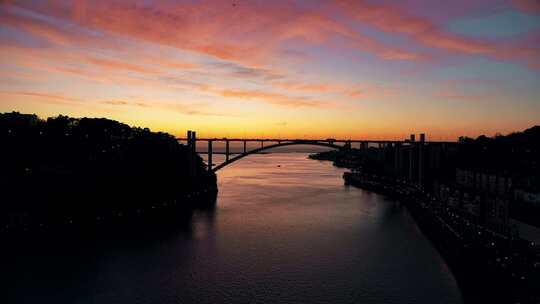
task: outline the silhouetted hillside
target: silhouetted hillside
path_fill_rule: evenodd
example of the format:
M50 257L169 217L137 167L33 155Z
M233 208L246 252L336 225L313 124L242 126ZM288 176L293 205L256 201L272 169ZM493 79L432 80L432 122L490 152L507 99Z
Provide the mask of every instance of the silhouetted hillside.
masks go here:
M505 136L499 135L493 137L489 137L482 135L475 139L460 137L460 152L458 156L458 164L463 167L478 169L489 171L505 171L514 175L538 176L540 160L540 126L535 126L522 132L516 132Z
M216 189L216 179L214 173L208 173L201 158L196 156L196 175L190 176L188 168L189 151L186 146L180 144L169 134L152 132L147 129L133 128L113 120L84 118L78 119L62 116L41 120L37 116L15 113L0 114L0 139L2 146L0 153L1 221L15 226L30 226L45 223L56 223L83 219L90 220L135 211L140 212L159 204L188 204L182 198L196 191L211 189Z

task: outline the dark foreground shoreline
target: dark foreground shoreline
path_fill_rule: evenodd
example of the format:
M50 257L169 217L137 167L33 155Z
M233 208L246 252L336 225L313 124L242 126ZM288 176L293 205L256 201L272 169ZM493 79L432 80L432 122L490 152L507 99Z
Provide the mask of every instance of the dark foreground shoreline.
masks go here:
M81 216L53 222L45 219L39 224L15 226L5 226L0 229L0 238L5 244L9 244L2 253L6 253L10 251L17 252L34 242L62 241L75 244L102 238L109 238L130 237L126 234L136 235L148 231L160 231L182 225L190 219L194 211L199 210L213 211L215 207L218 190L216 186L206 186L180 196L177 199L158 201L145 207L136 207L119 210L112 210L96 215Z

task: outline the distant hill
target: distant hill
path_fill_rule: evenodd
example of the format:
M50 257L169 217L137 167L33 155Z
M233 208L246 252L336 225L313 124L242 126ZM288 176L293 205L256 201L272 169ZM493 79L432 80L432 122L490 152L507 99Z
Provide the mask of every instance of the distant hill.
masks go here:
M458 159L458 166L467 167L489 171L505 171L513 174L522 175L531 175L538 176L540 168L540 126L535 126L520 132L515 132L508 135L499 135L492 137L480 136L475 139L462 137L458 140L462 143Z
M188 159L191 155L186 146L179 144L175 138L169 134L131 127L117 121L101 118L73 118L61 115L43 120L35 115L14 112L0 114L0 141L2 145L0 152L0 182L2 186L0 209L0 221L17 225L33 225L44 222L63 222L78 218L96 218L115 213L119 214L151 207L158 203L178 201L185 195L199 189L216 188L216 176L205 170L205 165L200 157L196 157L196 174L191 176L188 167Z

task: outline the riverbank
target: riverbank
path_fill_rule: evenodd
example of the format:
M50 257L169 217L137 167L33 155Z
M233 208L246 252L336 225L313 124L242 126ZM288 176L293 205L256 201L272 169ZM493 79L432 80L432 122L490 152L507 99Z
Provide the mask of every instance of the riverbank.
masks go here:
M407 207L424 233L433 243L447 261L456 275L468 302L475 303L488 301L498 303L526 303L537 304L540 300L538 288L540 280L540 264L537 259L538 254L528 241L517 238L511 238L496 233L463 218L456 212L447 207L437 203L436 199L415 185L385 177L367 174L346 172L344 176L345 183L375 192L390 196L403 202Z

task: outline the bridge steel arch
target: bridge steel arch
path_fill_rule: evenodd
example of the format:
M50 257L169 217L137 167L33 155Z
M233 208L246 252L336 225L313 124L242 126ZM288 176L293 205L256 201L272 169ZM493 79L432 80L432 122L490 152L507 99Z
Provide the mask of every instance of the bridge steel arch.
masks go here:
M452 146L459 144L459 142L445 141L426 141L425 134L421 133L419 137L419 141L416 141L415 134L410 134L410 139L398 140L342 139L317 139L253 138L197 138L195 131L188 130L186 138L177 138L178 141L186 142L188 149L191 153L192 157L188 157L188 162L190 175L194 177L197 167L195 167L197 151L196 146L197 142L208 142L208 147L207 151L208 159L208 165L206 170L215 172L249 155L258 153L266 150L283 146L296 145L311 145L327 147L335 149L352 149L352 144L359 144L359 152L365 152L372 148L376 144L375 148L381 158L384 158L385 151L391 149L394 155L394 171L397 176L404 177L405 171L408 172L408 180L416 182L422 186L424 179L426 146L436 146L441 149L431 150L441 155ZM226 160L212 169L213 142L225 142L225 153L219 152L226 155ZM230 147L231 142L243 142L243 153L231 158ZM260 148L247 151L246 146L246 142L257 142L261 144ZM405 161L405 153L408 153L408 161ZM267 142L276 144L264 146Z
M335 149L341 149L346 146L341 146L331 143L327 142L313 141L292 141L288 142L279 143L251 150L244 153L238 155L218 165L211 171L215 172L249 155L258 153L262 151L284 146L297 145L310 145L327 147ZM207 164L210 166L213 164Z

